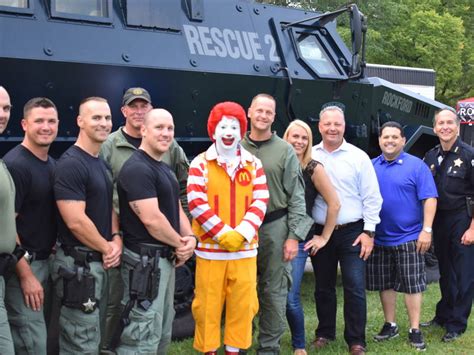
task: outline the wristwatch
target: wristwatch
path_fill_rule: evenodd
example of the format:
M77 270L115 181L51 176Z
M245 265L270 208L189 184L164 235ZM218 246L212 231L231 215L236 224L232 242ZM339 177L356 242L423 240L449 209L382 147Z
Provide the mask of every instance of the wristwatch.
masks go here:
M374 231L364 230L363 229L363 233L367 234L370 238L374 238L375 237L375 233Z
M423 230L425 232L431 234L433 230L432 229L431 227L424 227Z

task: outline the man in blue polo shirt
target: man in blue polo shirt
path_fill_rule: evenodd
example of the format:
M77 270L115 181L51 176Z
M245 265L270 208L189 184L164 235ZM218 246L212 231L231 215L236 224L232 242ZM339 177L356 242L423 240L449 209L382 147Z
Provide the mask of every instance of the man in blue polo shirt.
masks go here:
M395 311L397 292L404 293L410 324L408 335L410 344L419 350L424 350L426 346L419 327L422 298L422 293L426 288L426 276L424 268L424 254L431 244L432 225L436 209L437 190L431 173L422 160L404 152L403 147L406 140L401 125L396 122L386 122L381 128L379 134L379 144L382 152L380 156L372 160L378 179L383 202L380 214L381 223L377 225L374 250L367 264L367 289L379 291L385 319L385 323L379 333L373 338L377 341L387 340L399 336L395 315Z

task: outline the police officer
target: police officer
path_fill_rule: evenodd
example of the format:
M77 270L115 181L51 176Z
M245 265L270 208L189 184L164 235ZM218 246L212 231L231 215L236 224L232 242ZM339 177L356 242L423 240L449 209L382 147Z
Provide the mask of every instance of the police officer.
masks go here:
M0 159L0 260L0 354L10 355L14 355L14 348L6 311L4 303L5 289L5 279L4 277L11 266L12 257L12 253L15 247L16 232L15 217L15 186L4 162ZM8 92L0 85L0 135L5 130L10 117L11 107L10 98Z
M19 242L26 251L25 257L20 260L16 267L16 273L8 280L5 301L15 347L16 354L47 354L46 344L47 336L43 306L45 302L45 292L49 277L49 257L56 240L56 212L52 180L56 161L48 155L49 147L57 136L59 119L56 107L52 101L43 97L38 97L30 100L23 106L24 117L21 122L25 135L22 143L11 150L5 155L4 160L14 181L16 189L15 208L17 216L17 226Z
M425 157L425 161L434 176L439 196L436 215L433 226L433 237L435 252L439 262L441 299L437 304L435 316L430 322L420 324L424 326L442 326L447 330L442 339L445 342L453 341L465 332L472 305L474 293L474 225L473 217L474 195L474 148L461 141L459 134L460 122L455 112L450 109L442 109L434 115L434 131L441 143L428 152Z
M98 97L91 97L81 101L77 123L80 129L77 142L63 154L57 164L54 183L55 198L61 217L59 225L59 239L61 246L57 251L53 267L53 278L58 296L62 301L59 323L60 329L59 345L61 354L84 353L98 354L100 339L100 326L99 303L106 293L107 276L106 270L119 265L122 249L122 243L118 228L118 222L112 207L112 183L105 162L98 157L101 145L107 138L112 127L110 107L105 99Z
M109 165L111 169L114 182L114 209L119 214L118 196L115 182L124 163L138 148L142 142L141 129L145 115L153 108L150 94L146 89L139 87L133 87L126 90L122 98L122 104L121 111L125 119L125 125L119 128L111 134L101 148L100 155ZM123 283L122 283L119 269L113 268L108 271L109 279L108 304L106 314L106 320L105 333L103 341L104 345L108 344L118 323L122 309L121 305L121 301L123 294ZM183 150L173 138L170 148L164 154L162 158L163 162L169 165L176 176L180 185L181 202L187 212L186 184L188 175L189 163Z
M142 142L140 146L124 164L118 176L117 185L120 207L120 224L123 231L124 243L124 251L122 267L122 274L125 290L122 302L125 306L120 324L129 324L124 327L119 327L113 338L111 349L119 343L117 354L143 353L150 354L165 354L171 339L172 324L174 317L174 307L175 269L174 254L177 261L176 266L181 265L192 256L196 243L190 224L179 201L179 191L178 182L169 166L160 160L171 144L174 136L174 125L172 116L167 110L155 109L146 114L141 129Z

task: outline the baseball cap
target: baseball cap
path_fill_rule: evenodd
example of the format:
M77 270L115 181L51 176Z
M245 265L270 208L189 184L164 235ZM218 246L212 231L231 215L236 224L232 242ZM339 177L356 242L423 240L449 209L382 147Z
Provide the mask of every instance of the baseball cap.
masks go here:
M138 87L133 87L131 88L130 88L124 93L122 101L122 106L124 106L130 104L133 100L137 99L141 99L146 101L151 104L151 99L150 95L146 89Z

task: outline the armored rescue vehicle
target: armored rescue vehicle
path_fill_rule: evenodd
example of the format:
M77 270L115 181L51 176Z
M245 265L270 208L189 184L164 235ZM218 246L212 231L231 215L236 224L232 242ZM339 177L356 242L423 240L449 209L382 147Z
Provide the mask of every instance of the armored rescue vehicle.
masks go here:
M172 111L176 121L176 136L188 155L192 156L205 149L209 142L206 129L206 119L211 107L218 101L232 100L247 106L254 95L263 91L274 95L278 103L276 129L281 134L290 120L297 117L308 122L314 127L322 104L332 101L341 102L345 107L348 124L346 138L373 155L377 150L374 140L379 126L386 120L396 119L406 126L409 147L416 153L421 154L433 145L434 141L426 142L434 110L444 105L405 90L381 79L364 77L364 48L366 24L363 16L354 5L324 14L260 4L242 0L80 0L0 0L0 81L11 93L13 105L12 121L5 135L0 138L0 156L22 139L20 123L22 105L32 96L50 97L58 106L61 121L58 138L52 153L57 155L75 140L77 129L75 122L78 104L82 98L93 95L103 96L108 99L113 110L114 127L121 125L120 101L124 90L132 86L142 86L149 90L156 105ZM336 30L335 17L346 12L350 15L352 48L348 49Z

